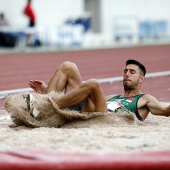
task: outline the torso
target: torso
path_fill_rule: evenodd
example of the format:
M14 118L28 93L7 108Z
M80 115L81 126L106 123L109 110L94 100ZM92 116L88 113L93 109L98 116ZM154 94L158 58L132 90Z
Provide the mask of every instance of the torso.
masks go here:
M149 112L149 111L145 106L144 108L145 104L143 104L142 96L144 96L144 94L140 94L130 97L123 97L119 95L113 96L109 98L108 97L107 103L108 105L108 102L114 103L114 107L112 104L112 106L106 105L111 108L111 110L117 107L123 107L124 108L131 111L131 112L135 113L138 119L140 120L144 120L148 114ZM117 103L117 106L116 105ZM109 111L109 108L108 109Z

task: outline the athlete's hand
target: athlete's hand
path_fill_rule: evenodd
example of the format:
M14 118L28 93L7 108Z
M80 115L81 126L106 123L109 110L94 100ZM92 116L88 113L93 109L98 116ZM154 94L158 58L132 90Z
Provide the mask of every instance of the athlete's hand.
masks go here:
M41 94L45 94L46 92L47 86L45 82L38 80L30 80L29 82L29 86L36 92Z

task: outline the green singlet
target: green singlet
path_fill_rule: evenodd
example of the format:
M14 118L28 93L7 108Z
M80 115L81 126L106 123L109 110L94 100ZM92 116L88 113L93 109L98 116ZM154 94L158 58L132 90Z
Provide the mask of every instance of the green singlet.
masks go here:
M112 112L113 110L114 112L119 111L117 110L121 108L125 109L126 112L126 109L128 114L129 112L127 111L130 111L134 113L135 113L137 118L142 121L142 119L139 113L138 112L137 103L140 97L141 97L145 94L140 94L130 97L121 97L121 95L119 95L115 96L107 101L107 105L108 111Z

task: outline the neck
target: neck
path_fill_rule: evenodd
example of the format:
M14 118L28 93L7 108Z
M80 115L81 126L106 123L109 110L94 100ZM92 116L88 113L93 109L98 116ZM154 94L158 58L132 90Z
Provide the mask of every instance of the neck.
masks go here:
M142 94L142 92L137 90L126 90L124 93L124 97L129 97L134 96L140 94Z

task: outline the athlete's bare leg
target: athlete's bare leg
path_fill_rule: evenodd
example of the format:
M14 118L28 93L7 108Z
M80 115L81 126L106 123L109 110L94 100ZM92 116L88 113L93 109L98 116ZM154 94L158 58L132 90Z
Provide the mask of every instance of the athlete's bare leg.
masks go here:
M79 104L84 101L84 105L82 109L82 112L103 112L107 110L106 101L103 93L97 80L93 79L87 81L83 83L82 82L80 73L76 65L73 63L67 61L62 64L58 68L53 76L50 81L47 88L46 93L48 93L52 91L61 92L65 91L65 94L55 101L61 109L67 108L71 106ZM38 88L36 86L37 84L33 82L31 82L32 87L36 87L34 89Z
M58 67L58 68L54 74L49 82L48 86L47 87L46 83L40 80L30 80L29 83L30 86L35 92L44 94L46 93L50 93L51 91L62 92L64 91L66 93L74 89L75 88L79 87L82 83L81 76L79 71L77 67L74 63L66 61Z
M81 76L79 71L77 67L74 63L66 61L67 62L65 62L59 66L55 73L49 82L46 92L47 93L51 92L52 91L61 92L65 91L63 92L67 93L75 88L79 87L82 83Z
M78 87L66 94L62 96L56 101L55 101L60 108L62 109L67 108L70 106L79 104L84 101L85 103L82 109L82 112L103 112L107 110L106 101L103 93L97 80L93 79L89 80L90 81L85 82Z

